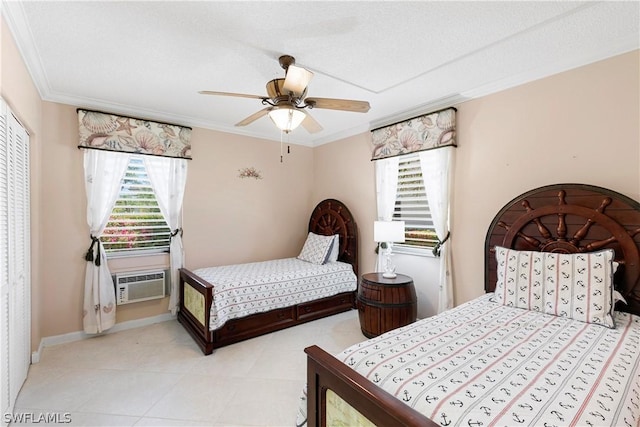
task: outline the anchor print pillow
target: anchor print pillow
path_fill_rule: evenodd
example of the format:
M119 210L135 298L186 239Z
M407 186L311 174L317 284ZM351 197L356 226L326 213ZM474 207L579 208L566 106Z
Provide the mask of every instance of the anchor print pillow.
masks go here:
M338 259L339 254L340 250L339 243L339 234L335 234L333 242L326 260L325 263L332 263L337 261Z
M325 236L309 232L306 240L301 252L297 258L314 264L324 264L326 259L333 244L335 235Z
M520 251L497 246L495 251L497 263L497 282L494 296L497 302L504 305L542 312L562 317L567 317L584 322L598 324L611 328L615 328L613 313L614 307L614 295L613 276L615 271L614 264L614 251L610 249L588 253L565 254L544 252Z

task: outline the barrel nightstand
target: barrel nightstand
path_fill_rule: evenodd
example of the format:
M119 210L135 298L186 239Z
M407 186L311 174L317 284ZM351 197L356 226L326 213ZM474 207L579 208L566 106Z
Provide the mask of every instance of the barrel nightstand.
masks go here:
M371 338L393 329L409 324L417 320L417 300L416 293L412 278L398 273L396 278L390 279L383 277L382 273L369 273L363 275L357 292L357 306L359 313L359 319L362 332L367 338Z

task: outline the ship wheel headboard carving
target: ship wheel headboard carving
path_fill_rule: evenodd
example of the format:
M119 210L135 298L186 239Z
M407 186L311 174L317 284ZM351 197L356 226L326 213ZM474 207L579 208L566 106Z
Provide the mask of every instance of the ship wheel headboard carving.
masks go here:
M357 225L349 209L341 202L335 199L327 199L320 202L314 209L310 218L308 230L316 234L325 235L339 234L340 247L338 260L352 265L356 276L358 275L358 254Z
M584 184L557 184L543 187L527 192L515 198L502 208L490 225L485 242L485 290L490 293L495 289L496 275L495 245L521 250L568 253L586 252L609 248L615 250L615 261L620 264L614 278L615 287L624 297L629 305L619 305L616 309L640 315L640 203L612 190Z

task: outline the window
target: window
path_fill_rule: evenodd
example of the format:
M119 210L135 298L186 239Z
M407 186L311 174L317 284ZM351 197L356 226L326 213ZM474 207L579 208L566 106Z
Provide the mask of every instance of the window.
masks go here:
M419 155L414 153L400 157L398 171L398 185L393 220L405 221L405 243L395 245L395 247L428 248L434 247L438 241L431 216L423 180Z
M150 253L168 252L171 232L157 202L153 188L147 174L144 162L141 156L132 155L122 181L119 195L101 239L107 254L116 254L121 255L134 253L138 254L142 251Z

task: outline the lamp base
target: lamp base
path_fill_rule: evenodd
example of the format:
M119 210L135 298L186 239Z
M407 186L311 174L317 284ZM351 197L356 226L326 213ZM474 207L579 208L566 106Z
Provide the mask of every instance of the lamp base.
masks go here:
M382 274L383 278L388 278L390 279L398 277L396 276L398 275L394 272L386 272Z

